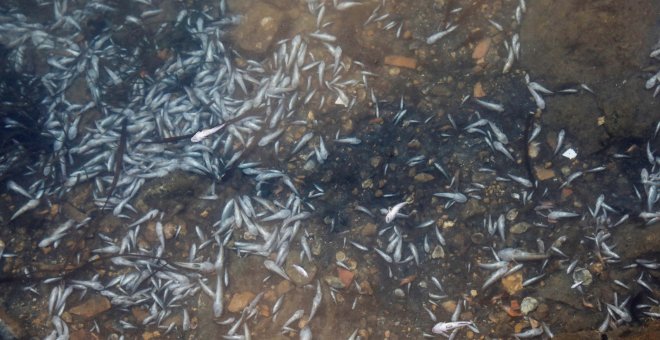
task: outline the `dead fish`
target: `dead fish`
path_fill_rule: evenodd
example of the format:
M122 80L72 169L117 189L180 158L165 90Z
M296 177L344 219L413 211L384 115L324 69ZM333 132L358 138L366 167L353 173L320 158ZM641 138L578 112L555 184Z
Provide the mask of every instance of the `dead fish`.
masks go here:
M564 218L571 218L580 216L579 214L571 212L561 211L553 211L548 214L547 218L550 220L556 220Z
M458 203L464 203L467 201L467 197L464 194L460 193L441 192L439 193L434 193L433 196L445 198L447 198L454 201Z
M191 142L196 143L200 142L204 139L208 137L208 136L217 132L222 129L228 124L224 123L223 123L219 125L212 128L204 129L195 133L191 138Z
M516 182L526 187L531 188L533 187L533 183L525 178L517 176L511 174L507 174L508 178L509 177Z
M398 213L405 205L410 204L406 201L399 203L392 207L388 209L387 215L386 215L385 219L386 223L391 223L396 217Z
M447 333L452 331L456 329L458 329L472 325L474 323L471 321L457 321L453 322L442 322L438 323L432 328L432 332L436 334L447 335Z
M500 104L498 104L481 100L474 98L475 102L481 106L487 109L498 112L504 112L504 107Z
M563 128L558 134L557 138L557 142L556 147L554 151L553 155L557 155L557 154L561 148L565 137L565 132Z
M495 150L499 151L500 152L506 156L509 159L514 162L515 162L515 159L511 153L506 148L501 142L497 141L493 141L492 144Z
M291 280L282 267L278 266L274 261L270 260L265 260L263 263L266 268L276 274L280 276L289 281Z
M525 251L520 249L514 248L506 248L499 250L497 254L499 258L503 261L526 261L543 260L549 257L547 254L537 253L533 253Z
M508 266L505 266L500 268L489 276L486 280L482 286L482 290L486 289L488 287L499 280L500 279L509 271Z
M26 212L35 208L39 205L40 201L39 199L31 199L24 205L15 212L10 219L10 221L14 220L16 218Z
M453 25L446 29L446 30L438 32L430 36L426 39L426 43L430 45L435 43L448 34L454 31L458 26L459 25Z

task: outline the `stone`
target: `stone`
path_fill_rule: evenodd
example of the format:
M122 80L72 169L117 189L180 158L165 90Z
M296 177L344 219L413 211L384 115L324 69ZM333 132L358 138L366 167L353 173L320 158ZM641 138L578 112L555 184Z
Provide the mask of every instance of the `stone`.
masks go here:
M450 313L450 314L454 312L457 306L457 303L454 301L452 300L448 300L441 303L442 308L448 313Z
M287 280L282 280L276 287L275 289L277 296L280 296L288 292L293 289L293 287L291 283Z
M168 222L163 225L163 231L164 237L166 240L170 240L171 239L175 236L177 227L174 223L170 222Z
M157 339L160 338L161 335L159 331L154 331L152 332L144 332L142 335L142 339L145 340Z
M379 168L382 162L382 157L380 156L375 156L370 158L370 165L374 168Z
M436 245L433 250L431 256L432 259L437 259L446 257L445 256L445 252L442 246L440 245Z
M476 216L482 216L486 212L486 208L480 201L473 199L469 199L465 205L461 212L461 219L466 220Z
M105 297L98 295L92 295L84 302L70 309L69 312L74 315L78 316L85 319L90 319L110 309L111 305L110 301Z
M483 59L486 55L490 47L491 43L491 39L489 38L485 38L480 41L479 41L474 49L472 54L472 58L475 60Z
M525 232L532 226L530 223L526 222L521 222L514 224L510 229L510 233L515 234L521 234Z
M372 223L368 223L359 228L360 232L360 235L364 237L371 236L375 235L377 231L377 227L376 224Z
M473 90L473 97L478 98L484 97L486 94L484 90L483 89L481 82L478 82L474 85Z
M522 290L523 286L522 287L523 277L521 272L517 272L502 278L501 282L506 291L511 295L515 295L517 293Z
M349 270L343 269L345 268L338 267L337 269L339 278L342 283L344 288L349 287L352 282L355 275L355 273Z
M364 280L366 281L363 281L359 284L360 288L359 292L363 295L373 295L373 289L368 281Z
M235 313L241 312L254 298L255 294L249 291L245 291L243 292L235 293L232 297L227 308L230 312Z
M433 175L426 173L420 173L414 176L414 180L417 182L424 183L431 181L435 179Z
M537 142L533 142L528 145L528 153L529 157L533 159L537 158L540 152L540 144Z
M300 265L304 269L307 274L306 277L293 266L295 262L291 255L287 260L287 264L285 270L290 279L297 285L300 286L305 285L311 283L314 279L318 271L317 266L312 263L307 263L304 265ZM293 255L293 253L290 254Z
M520 309L523 315L527 315L533 311L537 308L539 304L538 300L532 297L526 297L522 300L521 304Z
M578 268L576 269L575 269L572 276L573 276L573 280L577 283L578 282L582 282L581 284L586 287L587 286L591 285L593 281L593 277L591 273L588 269L582 268Z
M405 298L406 295L403 289L397 288L394 291L394 296L398 298Z
M254 53L264 53L269 49L278 31L284 16L282 11L273 6L263 2L255 2L253 5L249 6L246 12L244 13L240 22L232 32L233 41L244 51Z
M483 243L485 237L483 233L473 233L470 238L473 243L478 245Z
M541 166L535 166L534 168L536 176L538 180L543 181L554 178L555 174L553 170L551 169L547 169Z
M335 276L327 275L329 276L324 277L324 281L331 287L337 289L341 289L345 288L345 286L341 279Z
M415 69L417 65L417 60L413 58L397 55L387 55L384 60L384 64L392 66L407 68L411 69Z

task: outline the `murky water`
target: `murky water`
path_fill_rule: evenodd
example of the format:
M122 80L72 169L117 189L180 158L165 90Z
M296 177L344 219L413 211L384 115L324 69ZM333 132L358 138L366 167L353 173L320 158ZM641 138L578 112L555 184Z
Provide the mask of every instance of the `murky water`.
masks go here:
M60 1L9 2L0 6L2 154L0 158L1 210L0 247L2 270L0 333L7 338L123 338L338 339L451 337L458 338L652 338L658 324L658 235L660 170L657 94L660 84L658 5L650 1L577 3L569 1L439 1L416 3L393 1L212 1L162 2L153 0L120 3Z

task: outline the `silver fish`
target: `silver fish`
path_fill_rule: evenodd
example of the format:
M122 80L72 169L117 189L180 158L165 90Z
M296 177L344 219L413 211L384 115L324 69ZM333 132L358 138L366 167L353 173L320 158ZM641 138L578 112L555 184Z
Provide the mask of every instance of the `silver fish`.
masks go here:
M489 102L474 98L475 102L481 106L487 109L498 112L504 112L504 107L500 104Z
M446 30L438 32L434 34L433 34L426 39L426 43L430 45L433 44L455 30L458 26L459 25L453 25L446 29Z
M548 258L548 254L537 253L533 253L525 251L520 249L514 248L504 248L497 252L498 257L503 261L524 261L543 260Z
M280 276L289 281L291 280L282 267L278 266L274 261L270 260L265 260L263 263L266 268L276 274Z

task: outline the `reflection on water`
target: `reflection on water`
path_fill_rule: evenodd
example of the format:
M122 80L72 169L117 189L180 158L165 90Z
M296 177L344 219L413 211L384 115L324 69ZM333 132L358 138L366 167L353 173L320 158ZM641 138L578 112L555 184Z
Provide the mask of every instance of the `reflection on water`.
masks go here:
M3 278L1 328L9 337L86 338L415 338L441 336L460 338L572 337L586 331L618 335L658 323L657 247L659 159L658 116L653 116L658 60L652 4L637 4L618 12L613 2L580 6L564 1L473 3L449 0L410 5L392 1L247 1L174 3L153 1L107 2L40 2L2 4L0 34L3 80L1 177L4 186L0 246ZM584 29L598 15L619 23L635 22L625 29L612 27L616 42L604 41L604 28ZM555 30L550 19L564 16L576 25Z

